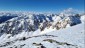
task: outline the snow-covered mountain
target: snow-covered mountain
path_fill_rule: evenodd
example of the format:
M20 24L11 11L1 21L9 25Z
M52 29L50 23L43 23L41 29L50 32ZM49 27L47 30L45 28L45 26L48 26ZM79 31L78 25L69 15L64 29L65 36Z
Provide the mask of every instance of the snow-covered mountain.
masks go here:
M59 14L51 14L37 13L21 12L0 12L0 21L3 21L0 24L0 48L84 48L84 41L83 43L84 39L83 37L84 35L84 28L83 28L85 20L84 22L84 20L85 16L84 18L85 15L84 14L74 13L72 12L74 12L71 8L67 10L64 10L64 12L62 12ZM6 20L3 20L4 19Z
M50 32L49 30L49 33L42 34L42 33L43 32L39 33L43 35L29 36L31 37L27 36L30 34L27 32L23 32L17 35L13 36L10 35L12 34L3 34L0 38L1 42L0 40L0 48L84 48L84 27L83 29L84 25L85 24L81 24L71 27L63 29L58 30L54 30Z

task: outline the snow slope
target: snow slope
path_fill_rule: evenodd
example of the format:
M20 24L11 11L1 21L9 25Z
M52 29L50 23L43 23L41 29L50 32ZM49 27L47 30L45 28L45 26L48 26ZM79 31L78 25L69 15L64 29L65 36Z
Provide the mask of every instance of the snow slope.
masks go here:
M25 35L28 33L25 34L24 31L22 34L21 32L21 36L23 34L20 39L20 35L16 35L12 37L9 33L8 35L4 34L4 35L0 37L1 42L0 40L0 48L13 48L11 47L16 48L16 47L19 48L39 48L37 47L44 48L84 48L84 32L85 34L84 29L84 24L83 23L72 27L71 27L63 29L51 31L51 33L49 30L49 33L47 33L40 35L33 36L29 37L30 36L24 36Z

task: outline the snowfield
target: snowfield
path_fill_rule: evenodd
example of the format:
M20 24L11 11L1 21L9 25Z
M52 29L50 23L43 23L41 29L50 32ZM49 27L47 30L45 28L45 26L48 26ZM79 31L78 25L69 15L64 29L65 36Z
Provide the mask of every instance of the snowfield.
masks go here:
M84 24L85 20L85 14L80 14L75 12L75 9L74 12L72 8L68 8L70 9L65 10L59 14L39 14L24 12L0 12L0 19L2 19L5 14L6 18L5 16L4 19L7 18L8 18L8 19L4 21L2 20L0 20L1 21L3 21L0 24L0 48L85 48L84 43L85 45L84 39L85 37L84 32L85 34L85 29L83 28L85 28ZM15 16L17 17L10 18L8 17L11 16Z

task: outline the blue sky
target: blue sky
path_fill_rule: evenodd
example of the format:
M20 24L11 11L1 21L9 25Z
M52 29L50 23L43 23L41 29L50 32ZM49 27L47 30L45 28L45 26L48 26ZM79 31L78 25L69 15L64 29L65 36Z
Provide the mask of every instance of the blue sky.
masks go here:
M84 0L0 0L0 10L3 11L32 11L43 12L47 12L51 11L54 12L62 10L69 8L72 8L77 9L83 11L84 9Z

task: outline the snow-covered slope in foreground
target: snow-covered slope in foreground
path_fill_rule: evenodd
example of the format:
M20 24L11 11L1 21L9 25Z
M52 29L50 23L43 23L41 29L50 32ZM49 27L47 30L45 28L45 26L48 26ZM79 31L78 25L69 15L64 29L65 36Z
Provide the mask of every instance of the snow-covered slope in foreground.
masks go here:
M34 36L29 37L27 36L22 36L23 37L19 38L20 35L16 35L12 37L10 34L5 35L7 34L3 34L0 38L1 42L0 40L0 48L84 48L84 24L83 23L72 27L71 27L63 29L51 31L52 32L48 31L50 32L45 34ZM26 35L27 33L22 32L21 36L23 34Z
M54 39L61 42L67 42L71 44L74 44L82 47L79 48L84 48L84 35L85 31L84 28L84 24L80 24L78 25L64 29L56 31L50 32L52 33L47 33L47 35L55 35L53 36L57 35L59 37L56 38L52 38ZM57 33L56 34L56 32L57 32Z

